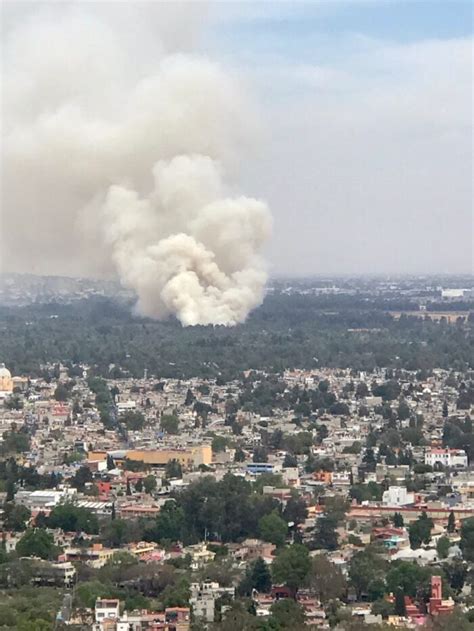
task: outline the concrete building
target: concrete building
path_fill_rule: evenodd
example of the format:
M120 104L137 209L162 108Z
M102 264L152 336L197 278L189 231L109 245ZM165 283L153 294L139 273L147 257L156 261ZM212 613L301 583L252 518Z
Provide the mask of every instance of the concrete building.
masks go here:
M451 598L447 599L443 599L442 594L442 581L441 576L431 576L431 596L428 607L429 613L433 616L449 613L453 611L455 604Z
M15 502L23 505L31 509L38 509L53 508L61 502L66 500L68 496L75 492L75 489L61 490L44 490L28 491L20 489L15 496Z
M431 448L426 450L425 455L425 464L434 467L437 465L442 465L443 467L456 468L466 468L468 465L468 460L466 452L461 449L451 449Z
M187 467L198 466L202 464L207 465L212 464L212 449L210 445L202 445L185 449L142 450L130 450L125 453L128 460L138 461L155 466L165 466L169 461L174 460L178 461L182 466Z
M332 483L334 487L345 488L349 488L351 484L351 472L347 470L342 471L337 471L333 472L332 477Z
M457 300L470 299L473 294L473 290L465 288L446 288L441 290L441 296L443 300L453 300L453 301Z
M66 560L73 562L82 562L96 569L103 567L107 562L118 550L113 548L105 548L99 543L95 543L89 548L67 548L63 553Z
M11 395L13 391L13 380L10 371L6 368L4 363L0 363L0 399L3 399Z
M126 401L118 401L117 405L117 409L119 414L124 413L128 411L135 411L137 408L136 402L132 400L128 400Z
M35 562L32 566L33 577L32 580L33 584L44 586L54 586L70 588L74 585L76 577L76 570L72 563L67 561L55 563L44 561L40 562Z
M97 599L95 606L95 619L96 623L101 623L105 620L119 619L120 601L117 599Z
M384 505L392 506L396 506L396 507L409 505L414 504L415 500L415 494L407 492L406 487L402 486L391 486L383 493L382 500Z
M191 596L189 601L195 617L207 623L214 622L215 616L215 601L222 596L227 594L233 599L235 595L235 588L226 588L220 587L219 583L211 581L199 583L192 583L190 587Z

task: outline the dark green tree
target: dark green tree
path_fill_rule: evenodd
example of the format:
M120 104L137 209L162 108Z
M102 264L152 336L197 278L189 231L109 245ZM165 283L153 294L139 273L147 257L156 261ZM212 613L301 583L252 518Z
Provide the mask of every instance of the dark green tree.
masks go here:
M308 550L305 546L298 544L294 544L282 550L276 557L272 564L272 572L273 582L277 584L285 584L295 592L302 586L307 577L311 565Z
M56 506L52 511L47 521L49 527L54 529L59 528L66 532L84 532L88 534L97 534L99 531L99 523L96 515L89 510L74 505L74 504L67 503Z
M143 429L146 423L145 417L142 413L138 411L130 410L125 413L120 417L120 421L126 426L128 430L133 431L139 431Z
M165 467L165 475L167 479L182 478L182 468L180 463L175 459L173 459L168 461Z
M284 598L275 602L270 608L271 618L270 617L271 622L275 624L277 629L293 631L304 625L305 619L305 615L303 607L293 599Z
M406 608L404 592L401 588L398 588L395 593L395 597L394 610L395 615L402 617L406 617L406 612L407 614Z
M161 427L163 431L170 435L174 435L178 434L179 430L179 419L176 414L162 414L160 424L161 422Z
M293 468L298 466L297 458L294 455L287 453L283 461L283 468Z
M461 531L461 538L460 545L463 555L466 560L470 562L474 562L474 518L470 517L472 518L467 519L462 522Z
M217 453L225 451L228 445L229 441L227 437L219 435L217 435L213 437L212 444L212 449L213 453Z
M380 599L381 600L376 600L373 604L371 609L371 613L375 615L381 615L385 621L389 616L394 614L394 603L390 602L384 598Z
M68 399L70 395L70 391L64 384L60 383L59 383L56 388L54 394L54 398L58 401L64 402Z
M393 519L393 524L396 528L400 528L404 527L404 520L402 514L398 512L395 512L392 519Z
M31 512L29 509L22 505L11 502L5 502L3 509L3 525L6 530L19 531L25 530L27 521L31 518Z
M241 449L243 448L238 447L235 452L234 459L235 462L244 462L246 458L245 452Z
M443 536L438 539L437 544L437 551L440 558L443 559L447 558L449 550L451 546L449 538L445 536Z
M157 481L155 476L153 475L149 475L144 478L144 479L143 483L145 492L149 494L150 494L156 489L157 485Z
M319 600L324 604L328 603L331 600L341 598L347 589L346 580L340 569L323 554L319 554L311 558L311 565L308 577L308 584L312 590L316 593Z
M258 557L251 565L247 566L243 580L240 583L237 590L240 595L247 596L251 596L254 589L263 594L270 592L272 585L272 579L268 566L262 558Z
M252 459L254 463L263 463L268 461L268 455L267 450L263 447L255 447L253 454Z
M260 518L259 523L259 530L261 538L265 541L269 541L277 546L282 546L285 542L288 529L287 523L278 515L276 511L274 511Z
M431 539L431 531L433 527L433 523L432 519L428 517L424 510L418 519L410 524L409 529L409 538L412 549L417 549L423 544L428 544Z
M376 461L374 451L372 448L368 447L366 450L362 460L366 467L367 471L375 471Z
M443 565L444 572L445 572L449 581L450 587L458 593L463 587L468 574L468 568L461 558L454 558L450 562Z
M48 526L48 518L44 512L40 511L36 516L34 521L34 525L38 528L47 528Z
M185 525L185 516L183 510L173 501L167 501L163 506L158 515L156 522L156 531L157 541L169 540L170 541L178 541L182 539L182 535Z
M252 587L261 593L268 593L271 589L272 586L271 575L267 564L260 556L253 564L251 567L251 579Z
M82 465L76 472L71 481L71 485L80 491L84 491L85 485L93 480L92 474L90 470L86 465Z
M185 406L189 406L193 404L195 400L195 397L192 391L188 388L186 395L186 397L184 403Z
M410 408L405 400L401 400L399 403L397 413L399 421L400 420L405 420L409 418L411 413Z
M18 556L23 557L38 557L42 559L51 559L56 555L57 550L54 544L53 536L44 529L31 529L26 531L17 544L16 549Z
M387 563L373 548L369 547L359 552L352 557L349 568L349 578L356 591L359 599L364 594L369 596L370 600L376 600L384 595L385 591L385 579L387 568Z
M221 621L213 625L213 629L217 631L262 631L262 628L256 616L248 610L250 609L243 600L235 600L230 604ZM203 627L197 627L197 631L202 631Z
M359 398L364 398L368 396L369 394L369 389L366 384L365 382L359 382L356 388L356 397Z
M397 589L401 589L406 596L414 597L428 591L430 586L431 574L429 568L424 568L419 566L415 563L399 561L391 564L386 575L387 590L395 594Z
M447 528L448 533L453 533L455 530L456 525L455 516L453 511L450 511L448 519Z
M336 531L337 523L335 519L329 516L324 516L317 519L312 542L315 549L337 550L338 546L338 536Z
M130 524L126 521L122 519L114 519L107 523L101 530L101 538L105 544L111 547L118 547L127 542L130 536L133 536L130 530Z
M306 504L304 500L296 494L292 493L291 497L287 502L283 512L283 517L287 523L292 523L298 525L304 522L307 517L308 513Z
M8 478L6 484L6 502L12 502L14 499L16 488L14 481L10 478Z

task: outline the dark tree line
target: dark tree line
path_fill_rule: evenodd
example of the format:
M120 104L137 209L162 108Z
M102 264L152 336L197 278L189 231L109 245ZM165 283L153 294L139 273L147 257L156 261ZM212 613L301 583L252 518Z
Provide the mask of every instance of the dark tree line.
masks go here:
M474 365L473 341L469 333L472 322L450 325L409 317L395 321L387 311L394 308L390 300L352 296L326 297L276 294L268 296L262 306L250 315L246 323L233 328L200 326L183 328L174 320L158 322L133 316L129 305L119 304L107 299L92 298L69 305L50 304L0 308L0 324L2 331L0 342L0 357L16 373L41 374L40 363L62 362L70 366L72 373L81 374L78 366L81 362L96 366L96 373L103 376L142 375L145 367L150 373L165 377L186 377L191 376L231 378L250 368L279 372L289 367L313 368L318 366L345 367L369 371L377 367L387 367L428 370L435 367L463 370Z

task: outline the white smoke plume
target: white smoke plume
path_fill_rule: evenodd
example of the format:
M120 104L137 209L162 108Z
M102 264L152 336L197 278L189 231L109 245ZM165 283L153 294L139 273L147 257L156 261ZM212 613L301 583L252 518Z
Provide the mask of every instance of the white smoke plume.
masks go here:
M224 175L232 175L254 132L254 120L239 83L211 61L179 52L190 38L188 22L180 36L147 39L146 18L133 22L139 31L129 41L129 20L122 20L112 24L86 5L58 9L58 4L5 20L3 63L2 223L1 254L3 270L69 275L118 275L123 285L137 292L137 312L157 319L173 313L184 325L209 324L233 325L244 320L251 309L262 301L266 275L260 252L270 232L271 218L265 203L234 194L234 186L223 182ZM153 7L149 18L169 35L171 18L159 19L168 5ZM140 39L146 40L144 59L134 59L132 50ZM121 3L111 3L119 12ZM142 12L146 3L136 3Z
M262 202L242 197L233 199L224 197L218 168L210 158L197 155L176 157L170 161L158 162L154 168L154 187L148 199L140 199L136 192L120 186L110 187L103 209L105 242L111 247L112 256L123 283L134 289L138 295L137 309L143 314L154 317L175 313L184 325L209 324L233 325L244 320L249 311L261 301L266 276L256 253L268 235L269 223L268 211Z

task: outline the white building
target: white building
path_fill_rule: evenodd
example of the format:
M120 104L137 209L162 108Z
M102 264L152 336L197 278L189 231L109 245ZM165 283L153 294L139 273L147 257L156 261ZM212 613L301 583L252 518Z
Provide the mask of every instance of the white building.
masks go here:
M406 487L402 486L391 486L383 493L382 500L384 505L392 506L396 506L398 507L413 504L415 500L414 493L408 493Z
M348 488L351 484L351 473L348 469L343 471L334 471L332 475L332 483L334 487L340 487L338 488L344 487Z
M4 366L6 365L0 362L0 399L4 399L12 394L13 390L13 380L10 371Z
M284 468L281 472L284 483L287 485L295 488L300 486L299 471L298 467L292 467L290 468Z
M95 606L95 619L96 623L100 623L105 620L118 619L120 614L120 601L117 599L97 599Z
M444 467L455 468L466 468L468 465L468 460L466 452L460 449L438 449L432 448L425 451L425 464L434 467L437 463Z
M189 602L192 608L194 616L205 622L214 622L215 614L215 601L220 597L226 594L233 599L235 595L235 588L228 588L220 587L219 583L209 581L201 583L192 583L190 587L191 596Z
M76 493L75 489L53 490L44 490L28 491L20 489L15 496L15 502L24 505L31 509L35 509L52 508L59 504L61 501L65 501L72 492Z
M472 289L460 288L445 288L447 289L442 289L441 294L442 299L450 300L469 299L472 295Z
M127 400L129 401L120 401L117 403L117 407L119 414L124 413L128 411L133 411L137 409L137 407L136 402L132 400Z

